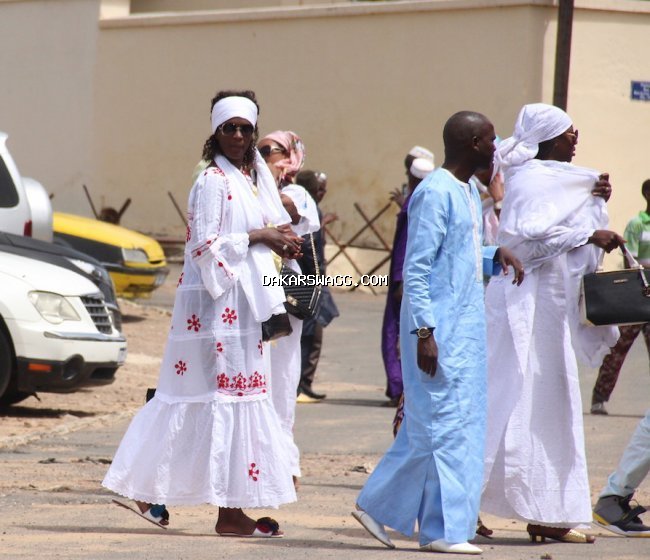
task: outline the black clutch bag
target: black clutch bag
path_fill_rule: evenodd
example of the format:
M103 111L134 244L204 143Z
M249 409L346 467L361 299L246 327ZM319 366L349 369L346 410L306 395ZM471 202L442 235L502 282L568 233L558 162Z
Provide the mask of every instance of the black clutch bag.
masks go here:
M315 251L313 236L314 235L310 234L313 258L314 260L314 269L316 273L316 278L306 275L297 273L284 264L281 266L280 275L283 280L283 286L286 298L285 307L288 313L300 319L307 319L316 315L320 306L322 291L322 286L316 284L315 280L320 276L318 263Z
M585 324L595 326L635 324L650 322L650 289L645 271L624 246L623 251L634 268L608 272L596 272L585 275L582 280L580 300L581 321Z
M283 314L273 315L261 324L262 332L262 340L266 342L278 339L278 338L292 334L293 330L290 323L289 318L287 313L281 313Z

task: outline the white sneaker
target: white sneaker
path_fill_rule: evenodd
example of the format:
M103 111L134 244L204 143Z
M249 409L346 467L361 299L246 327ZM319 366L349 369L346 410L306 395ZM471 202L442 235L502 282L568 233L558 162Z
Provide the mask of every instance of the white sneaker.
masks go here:
M360 510L351 512L351 514L373 537L386 546L393 549L396 548L388 536L383 525L379 523L367 513L365 511L358 509Z
M442 539L438 539L427 544L420 546L420 550L425 551L462 554L480 554L484 551L478 547L467 542L459 543L450 543Z

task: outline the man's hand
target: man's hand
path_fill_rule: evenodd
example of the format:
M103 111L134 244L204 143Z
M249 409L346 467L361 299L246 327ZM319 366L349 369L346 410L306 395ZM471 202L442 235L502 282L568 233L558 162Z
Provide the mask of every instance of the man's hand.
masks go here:
M403 205L405 201L405 197L403 193L402 189L396 188L391 191L391 192L389 196L390 200L396 203L400 208L404 206Z
M433 333L428 338L418 338L417 349L417 362L418 366L423 372L432 377L435 375L437 369L438 357L438 348Z
M504 247L499 247L495 255L495 259L498 260L503 270L503 274L508 276L509 270L509 266L512 266L514 270L514 278L512 283L520 286L524 279L524 270L523 266L517 257L508 249Z
M599 176L598 182L597 180L595 187L592 191L592 195L597 196L602 198L606 201L608 201L611 195L612 191L612 187L609 181L609 173L604 173Z

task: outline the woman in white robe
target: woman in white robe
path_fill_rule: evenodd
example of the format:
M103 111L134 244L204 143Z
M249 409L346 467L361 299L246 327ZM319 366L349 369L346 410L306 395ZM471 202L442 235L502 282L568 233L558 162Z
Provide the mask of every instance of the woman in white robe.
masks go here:
M565 542L593 542L594 538L573 529L590 523L592 516L584 446L582 411L576 356L596 366L618 338L617 328L580 326L578 318L578 295L581 275L594 270L603 249L609 252L624 242L620 236L608 230L605 203L612 191L606 175L570 164L578 136L567 113L546 104L526 105L519 114L514 135L500 144L498 152L505 175L505 193L498 234L498 243L511 249L525 266L526 282L517 290L499 277L492 277L486 293L486 311L488 326L488 418L482 510L499 516L526 521L531 540L550 538Z
M298 235L305 237L321 228L316 205L313 199L303 187L294 183L295 176L304 164L304 146L298 135L291 131L274 131L260 140L258 147L278 185L282 200L292 219L292 229ZM299 449L294 439L293 430L295 419L296 400L301 371L301 337L303 320L289 314L292 331L291 335L269 342L272 377L271 396L282 426L290 462L291 474L296 485L301 474ZM297 260L285 260L288 267L296 272L301 273Z
M204 157L211 165L199 174L189 196L187 240L183 270L179 280L170 329L155 396L134 416L102 484L111 490L136 501L142 515L160 523L151 504L188 505L207 503L219 506L216 533L229 536L282 536L276 522L265 517L257 522L244 514L242 508L275 507L296 500L280 422L269 396L270 377L263 355L261 323L273 315L285 312L283 288L263 286L263 278L277 276L271 251L285 257L295 257L300 252L300 239L291 232L273 180L255 145L258 108L253 92L221 92L213 99L212 134L204 146Z

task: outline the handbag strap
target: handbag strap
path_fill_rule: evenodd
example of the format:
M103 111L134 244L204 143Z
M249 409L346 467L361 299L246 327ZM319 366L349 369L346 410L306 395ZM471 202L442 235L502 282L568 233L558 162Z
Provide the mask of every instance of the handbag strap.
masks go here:
M650 297L650 286L646 278L644 268L635 258L631 253L625 244L621 248L621 249L631 267L631 269L638 270L643 286L643 293L646 297Z
M624 255L627 259L630 264L632 269L643 269L643 267L635 258L631 253L628 248L625 244L621 247L621 250Z
M314 263L314 267L316 274L316 276L320 276L320 271L318 261L316 254L315 245L314 240L313 233L310 232L310 237L312 252Z

